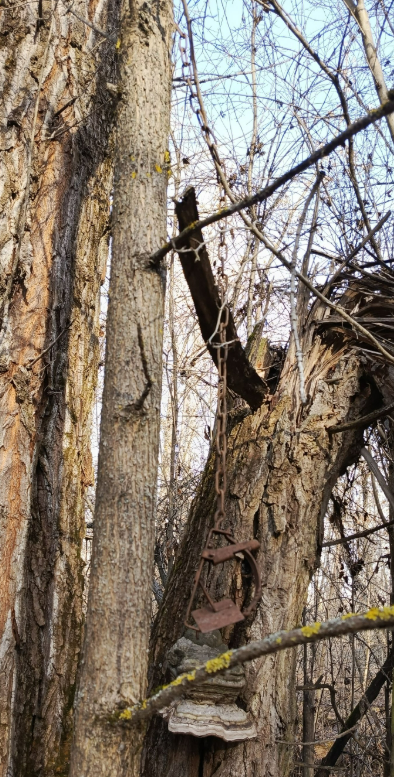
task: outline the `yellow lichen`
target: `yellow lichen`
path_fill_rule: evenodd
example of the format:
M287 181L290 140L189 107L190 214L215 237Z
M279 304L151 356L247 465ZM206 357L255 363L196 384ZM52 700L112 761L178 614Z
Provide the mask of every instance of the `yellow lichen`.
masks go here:
M180 674L177 678L170 683L162 686L161 690L163 690L171 687L175 687L179 685L185 680L191 681L195 680L196 670L191 671L193 672Z
M136 171L133 171L131 175L132 178L135 179L137 174Z
M317 622L316 623L302 627L301 630L302 634L308 638L319 633L321 627L321 623Z
M394 606L386 606L381 609L374 607L370 609L366 614L365 612L365 617L371 620L381 619L386 620L394 617Z
M205 670L209 673L214 673L222 669L229 667L232 653L233 651L229 651L222 654L217 657L206 662L205 666Z
M121 45L121 41L119 37L118 39L115 46L115 47L118 51Z
M126 709L119 715L119 719L122 720L130 720L132 716L132 710L130 709Z
M280 638L279 636L276 640L277 645L278 644L281 644L282 640L281 636Z
M155 168L158 173L162 173L162 168L158 163L157 165L156 163Z
M164 155L164 159L165 163L169 163L171 158L170 156L170 152L167 150L166 150Z

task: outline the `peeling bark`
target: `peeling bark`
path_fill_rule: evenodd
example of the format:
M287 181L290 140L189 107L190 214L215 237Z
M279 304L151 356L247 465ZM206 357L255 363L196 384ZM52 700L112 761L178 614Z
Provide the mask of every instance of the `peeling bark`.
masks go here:
M108 143L113 105L105 86L114 68L113 46L104 42L93 55L98 35L68 13L60 2L54 6L44 0L38 19L36 5L28 4L15 10L3 8L0 48L3 99L1 109L2 176L0 234L0 499L0 776L67 774L71 714L82 625L82 565L80 550L84 527L83 493L93 476L90 452L90 424L98 361L98 314L100 277L108 249L108 226L111 171ZM101 19L101 24L116 24L116 4L111 5L105 20L102 3L80 3L81 15ZM53 341L57 341L42 358L37 358Z

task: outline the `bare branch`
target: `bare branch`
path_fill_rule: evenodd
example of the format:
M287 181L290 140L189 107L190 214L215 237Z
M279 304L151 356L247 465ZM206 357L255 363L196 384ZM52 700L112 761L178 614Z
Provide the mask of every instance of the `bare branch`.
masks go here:
M197 229L201 229L241 211L253 205L264 201L283 185L325 157L348 140L380 119L394 112L394 90L390 90L388 101L351 124L341 133L290 170L256 193L214 213L207 217L187 227L177 237L166 243L149 257L151 264L156 265L173 249L181 245L183 240L195 233Z
M360 531L353 534L340 539L334 540L329 541L322 543L322 547L329 547L341 544L344 544L349 541L360 538L368 536L381 530L393 525L394 524L394 520L391 520L379 525L372 528Z
M108 717L108 722L116 724L133 725L141 720L151 718L154 714L185 694L190 687L230 668L286 649L327 639L375 629L392 629L394 625L394 606L381 608L373 608L362 614L347 614L339 618L272 634L261 640L255 641L235 650L230 650L190 672L180 675L176 679L153 695L130 708L114 710Z
M381 418L394 409L394 403L393 403L381 408L376 411L343 424L329 427L328 429L330 433L338 433L357 428L366 428L369 426L375 421Z

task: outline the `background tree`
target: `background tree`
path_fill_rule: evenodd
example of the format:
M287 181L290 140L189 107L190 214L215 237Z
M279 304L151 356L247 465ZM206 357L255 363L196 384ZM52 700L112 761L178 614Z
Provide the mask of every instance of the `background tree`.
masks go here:
M120 728L108 726L106 717L117 704L130 704L146 692L152 583L162 364L162 344L165 274L163 266L151 262L150 255L165 240L166 218L166 195L169 161L168 145L171 83L170 60L172 29L172 2L165 0L154 8L138 0L121 6L119 89L113 195L111 271L106 339L106 360L92 555L86 622L86 634L76 710L76 723L70 775L138 776L143 732L135 729L132 736Z

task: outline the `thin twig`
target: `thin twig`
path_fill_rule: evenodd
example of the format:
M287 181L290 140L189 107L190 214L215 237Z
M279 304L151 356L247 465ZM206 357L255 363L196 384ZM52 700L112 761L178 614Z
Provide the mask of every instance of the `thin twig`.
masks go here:
M72 7L65 4L66 10L68 12L75 16L76 18L84 24L89 27L95 32L99 34L105 38L113 42L117 41L117 34L110 34L106 32L91 22L87 19L81 16L75 11L74 11Z
M275 740L275 743L281 744L285 744L289 746L313 745L318 745L327 743L341 738L348 735L352 731L357 728L359 724L357 722L351 729L347 729L346 731L334 736L327 738L328 739L306 742L290 742L286 740Z
M363 447L360 452L363 457L367 463L370 470L376 478L381 488L392 508L394 509L394 496L391 491L376 462L367 448Z
M346 543L346 542L363 537L369 536L371 534L386 528L394 524L394 520L391 520L379 525L372 528L360 531L353 534L340 539L324 542L322 543L322 547L328 547Z
M325 173L319 173L315 182L306 200L299 222L297 229L294 247L292 255L291 266L290 303L291 308L290 313L291 326L295 345L295 349L300 383L300 394L301 402L304 406L307 401L307 397L305 387L305 381L303 361L303 354L299 336L297 315L296 298L296 284L297 256L301 234L310 204L318 190L323 177Z
M329 279L325 289L326 292L330 286L335 282L340 275L343 270L347 265L351 264L351 261L356 255L370 240L382 227L388 219L391 214L391 211L388 211L384 217L379 221L373 229L368 232L368 233L360 243L346 258L335 272L333 276Z
M72 326L73 322L70 322L61 332L56 338L55 340L50 343L48 347L41 352L37 357L32 360L26 365L26 369L31 369L35 363L41 359L56 343L65 333Z

